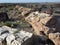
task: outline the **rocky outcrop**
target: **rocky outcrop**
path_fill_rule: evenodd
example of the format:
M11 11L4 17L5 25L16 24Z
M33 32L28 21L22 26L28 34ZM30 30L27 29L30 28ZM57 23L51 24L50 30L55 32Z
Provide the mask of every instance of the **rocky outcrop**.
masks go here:
M45 34L44 35L42 31L40 35L41 36L36 35L32 35L34 34L29 32L23 31L24 30L18 31L17 29L8 27L7 26L4 26L0 27L1 32L0 30L0 45L44 45L48 44L49 45L51 42L51 45L53 45L55 44L51 41L49 39ZM42 34L43 34L43 35L42 36Z
M32 35L32 33L30 33L23 31L19 31L19 33L13 34L8 35L7 39L6 37L7 45L18 45L16 44L21 45L22 45L22 43L26 42L25 43L24 45L26 44L26 45L30 44L28 43L32 41L31 39L30 40L29 40L28 39L31 38ZM28 40L29 41L25 42L27 40Z
M60 45L60 33L58 32L56 33L51 33L49 34L49 38L53 41L55 45Z
M50 23L51 22L51 25L54 25L55 26L55 23L56 21L54 21L54 23L51 22L50 20L54 17L49 15L49 14L46 14L46 13L36 13L36 12L34 12L28 15L30 15L25 18L26 21L32 25L33 28L34 28L34 32L38 35L40 34L40 31L43 31L44 33L47 34L48 32L54 32L55 31L55 27L52 27L50 28L50 27L49 28L47 24L48 22ZM49 21L50 21L50 22Z
M19 31L16 29L5 26L1 26L3 27L0 27L0 45L28 45L32 44L33 39L32 36L33 34L22 30L20 31Z
M60 45L59 41L60 42L60 33L58 33L56 32L56 25L57 23L56 22L58 21L54 17L50 15L45 13L34 12L29 14L30 15L25 18L26 21L30 24L31 24L34 29L35 34L38 35L40 37L40 40L43 38L44 40L43 40L40 42L40 41L38 41L39 43L36 44L36 45L38 44L38 45L41 44L41 45L45 45L46 44L46 45ZM41 43L42 41L44 44ZM42 35L42 38L41 38L41 35ZM44 43L44 42L47 42L47 43ZM39 39L36 39L39 40ZM46 39L46 40L45 40ZM50 41L51 41L51 42ZM52 43L52 44L51 44Z

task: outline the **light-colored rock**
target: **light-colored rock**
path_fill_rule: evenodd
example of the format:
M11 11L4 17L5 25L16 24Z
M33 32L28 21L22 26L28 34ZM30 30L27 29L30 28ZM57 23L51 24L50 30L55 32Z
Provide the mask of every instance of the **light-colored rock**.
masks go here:
M29 13L31 9L29 8L23 8L22 13L21 12L22 16L23 16L28 13Z
M0 45L3 45L2 41L4 40L2 39L0 35Z
M50 33L49 35L49 39L51 39L54 43L56 45L60 45L60 33Z
M47 17L40 20L41 23L45 25L47 24L47 22L53 17L49 16L51 17Z
M11 45L20 45L22 44L18 41L14 40Z
M49 20L53 18L53 16L48 15L50 14L42 13L38 13L37 17L36 15L33 14L37 12L33 12L29 14L30 15L26 17L25 20L29 23L31 24L34 29L35 34L40 35L40 31L42 31L46 34L48 34L48 32L51 32L50 28L46 26L45 26ZM52 30L53 33L55 30Z
M8 30L6 30L1 27L0 28L0 36L1 34L7 32L5 33L9 33Z
M3 26L1 27L0 28L0 35L3 33L13 33L17 31L17 29L8 27L9 26Z
M27 45L32 42L33 39L31 38L33 34L22 30L18 32L16 32L18 30L14 28L11 28L6 26L2 26L2 27L0 27L0 45L4 45L5 44L5 40L7 42L7 45L22 45L23 44L23 45ZM6 32L7 31L7 32ZM6 39L6 40L5 39Z
M1 37L3 40L10 34L7 33L5 33L1 35Z
M25 42L25 44L29 44L26 42L24 41L28 41L26 40L30 41L32 40L28 40L28 39L32 37L32 33L27 32L23 31L19 31L18 33L11 34L6 38L7 44L8 45L20 45Z
M11 45L11 41L15 40L15 36L13 34L9 35L6 39L7 43L7 45Z
M39 13L40 20L41 19L42 19L46 17L49 17L51 15L44 13Z
M10 32L8 33L13 33L17 31L17 29L6 26L2 26L2 27L4 30L8 30Z
M0 35L0 45L5 45L5 41L7 40L5 40L8 35L8 33L3 33L5 34Z

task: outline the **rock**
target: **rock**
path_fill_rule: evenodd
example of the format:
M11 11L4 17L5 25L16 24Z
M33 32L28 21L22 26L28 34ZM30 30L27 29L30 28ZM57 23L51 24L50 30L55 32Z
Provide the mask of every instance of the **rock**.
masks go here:
M32 37L32 33L27 32L23 31L20 31L17 33L9 35L6 39L7 43L7 45L18 45L16 44L21 45L28 45L31 41L32 43L32 39L29 39ZM28 40L28 41L27 42L27 40Z
M34 34L24 31L20 31L17 35L20 37L16 39L18 40L17 41L21 43L21 45L30 45L30 42L31 44L33 39L32 36Z
M56 34L54 33L56 31L56 27L55 27L56 26L56 23L57 22L56 19L53 16L50 16L50 14L46 14L46 13L39 13L37 15L32 14L35 13L34 11L33 13L29 14L29 16L25 17L25 19L28 23L31 24L34 29L35 35L39 36L39 38L37 37L37 39L35 39L35 42L36 44L35 45L40 45L41 44L41 45L45 45L46 44L47 45L48 44L48 45L58 45L59 44L60 45L59 41L60 43L59 36L56 37ZM60 34L57 34L60 35ZM51 34L52 33L52 34ZM55 37L56 37L56 38ZM57 38L58 37L58 38Z
M32 10L29 8L23 8L22 13L21 12L22 16L24 16L30 12Z
M6 45L6 40L5 40L9 33L9 31L4 29L1 27L0 28L0 45Z
M39 11L36 11L35 13L34 11L34 15L37 15L35 16L39 15Z
M51 17L47 17L40 20L41 23L45 25L47 24L47 22L53 17L49 16Z
M40 20L41 19L42 19L46 17L49 17L51 15L49 14L43 13L39 13Z
M8 35L8 33L3 33L5 34L0 35L0 45L6 45L6 40L5 40Z
M49 39L51 39L54 43L56 45L60 45L60 33L50 33L49 35Z
M3 26L1 27L0 28L0 45L5 45L3 44L7 45L32 45L30 44L34 42L32 42L33 40L32 36L33 34L22 30L20 31L16 30L18 29L7 27L8 26ZM18 31L18 32L17 33L17 31ZM7 43L8 44L6 44L6 43Z
M21 43L15 40L14 40L11 45L21 45Z
M42 13L38 13L37 17L36 15L33 14L36 12L33 12L28 15L30 16L25 17L25 20L30 24L31 24L34 29L35 34L40 35L40 31L43 31L47 36L49 32L50 33L51 33L55 31L54 29L53 31L53 28L56 29L54 28L56 27L49 28L51 27L46 26L49 21L54 17L49 15L50 14ZM50 25L55 25L55 23L54 23Z
M15 41L15 36L12 34L10 35L6 38L7 44L7 45L11 45L11 43L14 39Z
M1 37L3 40L10 34L7 33L5 33L1 35Z
M1 34L4 30L0 27L0 36Z
M4 34L5 33L9 33L9 31L8 30L1 27L0 28L0 35Z
M20 6L21 5L16 5L15 7L17 10Z
M10 35L11 34L13 35L12 33L15 33L17 31L17 29L11 28L6 26L2 26L2 27L0 27L0 45L5 45L6 44L6 40L5 39L6 39L6 37L8 37L8 39L10 39L8 42L13 39L10 39L10 38L13 38L13 36ZM9 36L8 35L9 35ZM9 37L10 36L10 37Z
M8 33L13 33L17 31L17 29L8 27L9 26L3 26L1 27L5 30L8 30L10 32Z
M9 26L3 26L1 27L0 28L0 35L4 34L5 33L14 33L19 30L16 30L18 29L7 27Z
M2 44L3 40L0 35L0 45L3 45L3 42Z

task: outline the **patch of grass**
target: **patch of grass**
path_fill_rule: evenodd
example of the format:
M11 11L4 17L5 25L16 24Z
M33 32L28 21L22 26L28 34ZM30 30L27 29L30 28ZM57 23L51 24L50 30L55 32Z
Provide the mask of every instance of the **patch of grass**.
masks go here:
M19 26L19 23L18 22L14 22L6 21L8 22L4 22L0 24L10 27L17 27L18 24Z

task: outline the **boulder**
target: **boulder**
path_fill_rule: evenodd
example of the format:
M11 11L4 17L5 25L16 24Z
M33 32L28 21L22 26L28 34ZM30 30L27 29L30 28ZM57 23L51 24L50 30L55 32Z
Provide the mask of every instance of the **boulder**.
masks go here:
M33 44L32 40L33 42L33 37L32 36L33 34L22 30L20 31L16 30L18 29L7 27L8 26L4 26L0 27L0 45L29 45Z
M11 43L14 39L15 41L15 37L12 33L11 35L7 36L6 41L7 41L7 45L11 45Z
M30 13L31 9L29 8L23 8L22 13L21 12L22 16L26 16L25 15Z
M0 45L3 45L3 42L2 44L3 40L0 35Z
M6 26L2 26L3 30L6 30L10 32L8 33L13 33L19 30L17 30L17 29Z
M0 35L0 45L6 45L6 40L5 40L8 35L8 33L3 33L5 34Z
M3 28L4 27L0 27L0 35L5 34L10 32L8 30Z
M55 45L60 45L60 33L58 32L56 33L50 33L49 35L49 39L53 41Z

